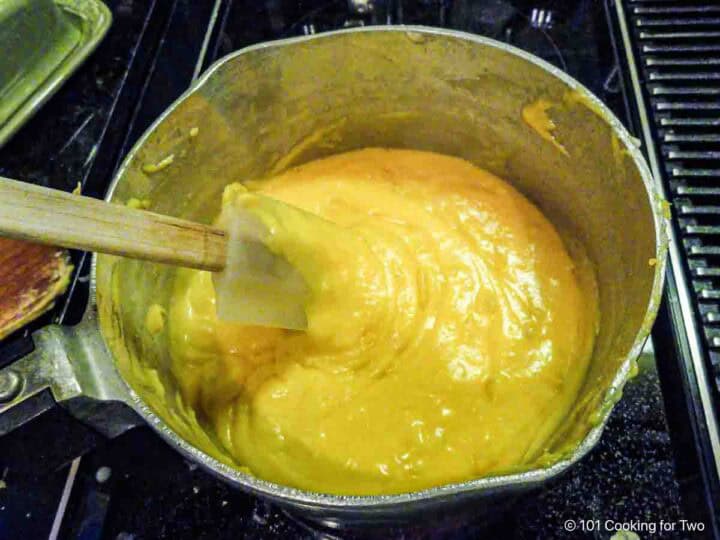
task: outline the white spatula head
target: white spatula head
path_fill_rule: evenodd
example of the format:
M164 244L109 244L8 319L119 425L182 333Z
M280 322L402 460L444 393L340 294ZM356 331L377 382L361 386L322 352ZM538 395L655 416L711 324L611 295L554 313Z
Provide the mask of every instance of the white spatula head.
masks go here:
M270 232L260 219L243 207L238 197L225 196L218 224L227 234L227 256L224 271L213 273L213 281L216 292L216 305L219 318L240 324L265 326L297 330L305 330L307 326L305 307L309 293L307 285L299 272L284 258L272 252L266 245ZM283 205L278 200L272 204Z

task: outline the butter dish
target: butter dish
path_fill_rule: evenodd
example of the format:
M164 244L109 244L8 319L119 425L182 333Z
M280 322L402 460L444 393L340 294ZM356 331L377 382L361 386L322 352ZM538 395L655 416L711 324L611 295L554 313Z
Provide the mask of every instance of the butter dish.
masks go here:
M100 0L0 0L0 94L0 145L4 144L60 87L94 49L107 31L111 22L111 12Z

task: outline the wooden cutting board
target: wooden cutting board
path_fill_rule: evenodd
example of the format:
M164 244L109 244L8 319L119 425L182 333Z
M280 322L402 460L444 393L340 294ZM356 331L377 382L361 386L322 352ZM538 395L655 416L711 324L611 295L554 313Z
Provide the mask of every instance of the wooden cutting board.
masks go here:
M27 242L0 238L0 340L35 319L53 307L55 299L64 292L67 287L72 270L67 251L61 248L35 244Z

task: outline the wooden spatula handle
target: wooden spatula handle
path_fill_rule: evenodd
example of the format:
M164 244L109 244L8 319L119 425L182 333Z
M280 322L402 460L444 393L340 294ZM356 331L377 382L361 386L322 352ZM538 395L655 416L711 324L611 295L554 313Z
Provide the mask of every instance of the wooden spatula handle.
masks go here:
M227 250L225 233L219 229L159 214L127 207L0 177L0 236L26 240L41 243L129 257L214 271L223 270Z

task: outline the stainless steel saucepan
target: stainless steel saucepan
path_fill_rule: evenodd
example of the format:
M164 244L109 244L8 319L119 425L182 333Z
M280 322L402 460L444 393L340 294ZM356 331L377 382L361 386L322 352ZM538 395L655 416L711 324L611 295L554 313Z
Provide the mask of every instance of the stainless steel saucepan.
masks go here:
M362 522L400 519L469 502L482 506L539 485L570 467L593 447L648 335L659 304L665 264L665 212L651 175L633 139L608 109L577 82L550 65L522 51L496 41L462 33L419 27L377 27L347 30L256 45L223 58L165 112L135 145L117 174L106 198L116 203L143 200L152 211L209 223L218 212L222 188L229 182L266 176L290 166L333 153L373 146L424 149L462 157L509 181L538 205L566 237L582 241L595 265L599 284L601 318L596 345L587 377L572 411L550 443L557 458L541 468L391 496L336 496L302 491L260 480L233 464L183 402L168 368L167 329L153 336L144 325L151 304L168 305L173 274L169 267L106 256L94 258L90 304L82 322L74 327L50 326L35 333L36 351L0 372L0 413L46 387L70 412L114 435L133 422L120 412L131 408L179 452L228 483L319 520ZM523 107L539 98L554 104L549 114L557 125L554 134L565 153L522 120Z

